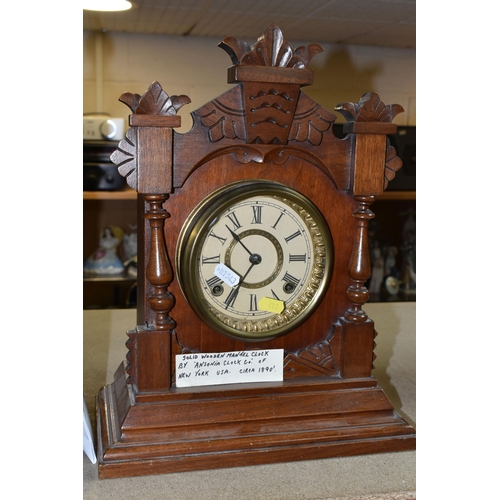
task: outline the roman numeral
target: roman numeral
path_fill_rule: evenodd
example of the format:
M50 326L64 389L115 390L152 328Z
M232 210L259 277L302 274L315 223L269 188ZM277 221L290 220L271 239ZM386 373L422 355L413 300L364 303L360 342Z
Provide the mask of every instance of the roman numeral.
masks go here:
M291 240L297 237L301 234L299 230L296 231L296 232L292 234L287 237L285 237L285 241L288 243Z
M241 226L236 216L235 212L231 212L226 216L233 224L235 230L240 228Z
M262 223L261 219L262 215L262 206L252 206L253 212L253 218L251 224L260 224Z
M252 311L257 311L257 295L255 294L250 294L250 306L249 310Z
M217 239L221 242L221 243L223 246L227 239L219 236L214 233L212 229L211 232L210 231L209 236L211 236Z
M282 217L283 217L284 213L282 212L279 216L275 223L272 227L274 229L276 229L276 227Z
M222 281L219 277L215 276L214 276L207 280L206 281L207 285L211 288L216 285L223 282Z
M239 290L235 288L236 289L231 289L231 291L228 296L224 302L226 305L226 309L229 307L233 307L238 294Z
M299 285L300 281L300 280L286 272L282 280L283 281L290 283L296 286Z
M210 257L206 257L202 256L202 265L207 264L219 264L220 262L220 253L219 255Z
M271 289L271 292L273 296L276 300L281 300L274 291L274 290Z
M289 254L289 262L306 262L306 254Z

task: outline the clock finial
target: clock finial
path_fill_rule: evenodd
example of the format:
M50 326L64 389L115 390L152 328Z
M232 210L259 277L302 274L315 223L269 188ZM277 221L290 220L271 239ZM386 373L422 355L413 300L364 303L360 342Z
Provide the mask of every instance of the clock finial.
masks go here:
M312 44L306 47L304 46L298 47L294 52L291 46L284 38L281 29L275 24L271 24L262 34L254 45L250 48L246 42L242 42L233 37L226 38L219 44L231 57L233 64L238 65L264 66L302 69L307 67L313 56L323 51L323 48L317 44Z
M275 23L265 30L252 47L233 37L226 38L218 45L230 55L233 64L228 71L228 83L242 83L247 143L287 144L291 125L294 118L301 86L313 84L313 71L307 67L312 57L324 50L318 43L299 47L294 51L289 43L284 39L282 31Z

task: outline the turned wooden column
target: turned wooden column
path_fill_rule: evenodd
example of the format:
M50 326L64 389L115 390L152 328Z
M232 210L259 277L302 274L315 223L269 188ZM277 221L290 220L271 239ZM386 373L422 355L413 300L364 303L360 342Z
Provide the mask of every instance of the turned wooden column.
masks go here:
M370 376L372 367L375 332L373 324L364 311L362 306L369 300L369 292L365 285L371 274L370 251L368 233L369 221L376 216L369 208L378 195L382 194L388 184L402 164L387 140L387 134L396 133L397 127L391 120L404 109L399 105L385 105L376 93L367 93L356 103L344 103L334 108L343 114L347 121L343 128L345 133L355 134L354 165L351 182L353 199L357 202L357 207L352 215L356 224L356 236L352 247L348 273L350 284L345 292L350 305L339 322L342 326L342 350L341 373L344 378Z
M155 315L154 324L143 327L138 327L138 334L135 343L136 374L135 381L139 392L154 392L160 390L168 390L171 386L170 364L171 354L171 335L176 322L168 315L176 302L174 297L167 289L173 279L173 272L168 256L164 236L164 227L165 221L169 216L168 212L162 208L169 195L165 194L150 194L143 197L149 205L144 217L149 224L149 255L146 267L146 278L150 286L151 291L146 299Z
M357 222L356 238L353 247L351 255L348 273L351 280L351 284L348 288L346 292L347 297L351 305L345 313L345 318L350 321L359 322L366 322L367 316L362 307L369 300L369 292L365 285L365 283L371 275L371 267L369 247L368 228L370 219L375 217L374 213L369 209L371 203L375 200L375 196L353 196L358 203L358 207L353 216Z
M155 330L171 330L174 326L174 321L169 317L169 313L175 304L175 300L172 294L168 291L168 287L173 279L173 271L168 256L164 236L164 224L169 215L166 210L162 208L163 203L168 199L169 195L163 194L145 195L145 200L150 206L149 211L145 215L145 219L149 221L150 229L150 251L149 258L146 270L146 277L152 288L152 292L148 297L148 302L155 315Z
M342 329L342 345L341 374L343 378L367 377L371 375L375 334L373 322L366 315L363 306L369 299L369 292L365 284L371 274L371 268L368 233L369 221L375 216L369 207L376 197L368 195L358 195L353 197L359 205L352 215L357 222L356 237L353 243L348 271L351 283L346 292L350 305L340 322Z

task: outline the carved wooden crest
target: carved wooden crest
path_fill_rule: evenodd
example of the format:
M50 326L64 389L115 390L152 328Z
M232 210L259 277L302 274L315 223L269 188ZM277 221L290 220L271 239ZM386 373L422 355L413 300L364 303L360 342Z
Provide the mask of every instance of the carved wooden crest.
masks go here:
M196 112L202 119L203 123L210 128L210 139L215 142L223 137L244 139L248 143L277 144L287 144L288 140L309 141L317 146L321 141L321 133L327 130L336 118L325 110L318 112L319 106L310 99L300 93L300 86L312 84L312 71L307 67L312 57L323 50L319 45L315 44L293 50L278 26L273 24L266 30L253 47L232 37L225 39L219 44L230 56L234 65L229 70L228 82L243 84L233 89L232 95L225 94L224 98L213 101Z

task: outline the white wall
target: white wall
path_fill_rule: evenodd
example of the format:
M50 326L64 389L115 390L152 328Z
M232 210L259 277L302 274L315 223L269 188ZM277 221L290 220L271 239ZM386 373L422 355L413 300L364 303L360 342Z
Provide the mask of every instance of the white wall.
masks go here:
M189 113L228 90L232 86L227 84L227 70L232 64L230 57L224 50L218 47L219 39L113 33L98 33L83 31L83 113L102 112L128 120L129 108L118 100L121 93L130 92L142 95L153 81L157 80L168 95L188 95L193 103L180 109L183 124L178 132L188 131L192 124ZM370 91L377 92L385 104L401 104L407 111L393 120L400 125L416 125L416 50L326 44L322 44L324 52L315 56L310 65L314 72L315 83L302 90L331 112L341 102L357 102L364 93ZM305 44L289 41L294 49ZM340 123L344 119L336 113ZM251 45L257 40L246 40Z

